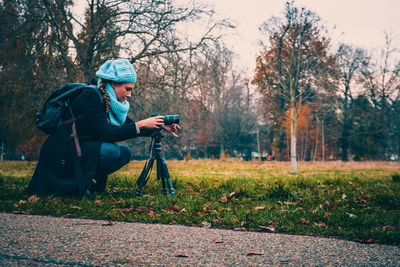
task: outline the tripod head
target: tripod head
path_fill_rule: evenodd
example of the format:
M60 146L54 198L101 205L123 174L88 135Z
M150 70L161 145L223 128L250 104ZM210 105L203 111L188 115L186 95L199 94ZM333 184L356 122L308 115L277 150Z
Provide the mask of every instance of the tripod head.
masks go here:
M151 137L154 141L154 143L160 143L162 138L164 137L161 131L161 129L157 129L156 131L155 129L151 135Z

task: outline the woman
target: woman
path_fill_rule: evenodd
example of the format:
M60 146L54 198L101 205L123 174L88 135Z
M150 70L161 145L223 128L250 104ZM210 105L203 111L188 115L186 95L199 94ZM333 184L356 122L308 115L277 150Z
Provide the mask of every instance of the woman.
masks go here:
M131 63L125 59L109 60L102 65L95 75L99 77L97 91L89 87L81 92L72 103L71 107L72 113L76 120L76 129L81 151L81 157L76 156L78 151L75 145L70 124L61 125L54 134L50 135L42 146L37 166L27 190L29 194L43 195L56 194L79 195L88 194L94 191L104 191L108 174L115 172L131 160L132 152L128 146L113 143L141 136L150 136L153 131L162 127L172 132L181 128L177 125L164 125L163 116L156 116L135 122L127 116L130 107L127 99L130 98L136 82L136 73ZM63 120L67 121L73 116L66 114Z

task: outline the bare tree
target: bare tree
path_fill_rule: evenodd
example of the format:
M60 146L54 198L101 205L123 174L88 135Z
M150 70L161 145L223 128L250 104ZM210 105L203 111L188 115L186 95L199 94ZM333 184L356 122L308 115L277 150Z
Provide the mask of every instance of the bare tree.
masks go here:
M351 115L349 112L351 101L353 97L351 89L351 86L356 79L363 61L367 60L367 56L365 51L359 48L354 48L350 46L345 44L341 44L338 49L336 56L336 63L340 74L338 78L342 86L343 99L342 104L342 128L340 137L341 157L343 161L348 161L348 156L349 140L351 129L352 122L351 119Z
M297 119L300 108L305 102L310 101L315 95L319 77L326 74L332 59L327 53L327 49L329 42L327 38L323 36L322 28L319 24L319 16L304 8L296 8L293 1L291 3L287 2L285 12L285 21L275 18L263 25L263 29L269 36L269 42L270 46L258 57L257 62L256 74L253 82L257 85L267 101L273 103L275 110L283 114L290 108L291 127L290 138L290 153L292 173L297 173L296 140Z
M92 78L97 67L105 60L120 54L134 62L142 58L169 53L194 50L198 48L208 40L213 40L218 37L215 33L218 28L232 26L225 20L215 21L205 27L203 33L198 40L191 42L186 42L175 34L178 25L192 21L199 21L207 17L207 21L212 21L213 12L204 6L199 5L194 2L184 6L179 6L174 0L149 0L133 1L117 0L113 1L101 0L87 0L87 8L83 19L73 13L71 1L63 0L37 0L37 7L44 10L47 15L47 22L51 24L54 31L67 40L71 45L70 50L62 52L66 65L72 65L76 62L79 68L83 70L84 79L88 81ZM57 50L62 48L54 44Z
M377 111L376 118L378 124L378 133L376 133L378 137L379 149L378 157L382 160L387 160L391 151L389 145L392 127L392 121L391 110L395 103L398 102L400 95L400 63L398 55L399 51L394 48L392 44L393 39L389 34L385 33L385 46L380 52L380 56L374 62L372 59L365 61L361 71L362 75L360 80L362 83L370 100Z

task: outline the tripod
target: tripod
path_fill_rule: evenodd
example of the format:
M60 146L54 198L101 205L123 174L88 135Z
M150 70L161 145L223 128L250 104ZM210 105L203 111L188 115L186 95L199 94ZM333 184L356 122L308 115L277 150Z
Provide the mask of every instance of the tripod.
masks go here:
M153 167L154 161L156 161L157 171L157 180L161 179L162 185L162 191L165 196L168 193L167 188L167 184L168 186L169 192L172 197L176 197L175 191L173 187L165 160L165 159L161 154L161 146L160 141L163 136L160 130L158 131L154 131L152 135L152 141L150 146L151 156L149 160L145 165L137 181L138 187L135 194L136 196L140 196L142 188L146 184L150 177L150 173Z

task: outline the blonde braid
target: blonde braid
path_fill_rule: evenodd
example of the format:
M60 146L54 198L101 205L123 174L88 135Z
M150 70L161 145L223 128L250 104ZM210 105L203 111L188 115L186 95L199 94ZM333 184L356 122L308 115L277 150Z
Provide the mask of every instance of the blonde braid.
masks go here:
M106 113L108 113L110 110L110 100L109 95L106 90L106 81L105 81L102 79L101 79L99 84L98 89L101 93L103 98L104 105Z

